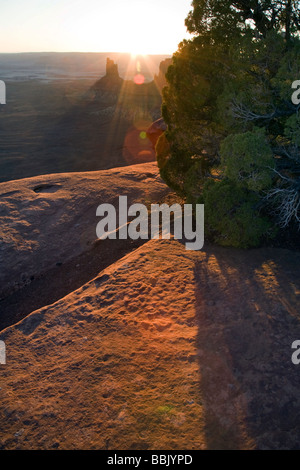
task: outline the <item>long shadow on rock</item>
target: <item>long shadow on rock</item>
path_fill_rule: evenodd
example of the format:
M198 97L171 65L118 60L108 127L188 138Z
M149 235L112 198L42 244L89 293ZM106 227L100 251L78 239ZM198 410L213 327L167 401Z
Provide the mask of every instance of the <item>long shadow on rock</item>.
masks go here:
M246 251L216 247L209 247L206 251L203 259L196 264L195 269L198 334L198 351L200 375L200 387L205 409L205 425L207 445L208 449L299 449L300 415L300 398L299 394L300 378L297 368L291 361L292 350L291 345L293 341L300 338L299 293L296 288L299 284L299 268L300 254L286 250L266 249Z

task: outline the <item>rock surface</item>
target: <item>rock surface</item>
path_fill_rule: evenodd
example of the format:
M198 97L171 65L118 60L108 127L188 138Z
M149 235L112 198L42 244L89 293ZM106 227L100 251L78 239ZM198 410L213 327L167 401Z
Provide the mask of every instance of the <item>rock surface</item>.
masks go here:
M153 450L230 449L300 449L300 366L292 363L292 343L300 338L299 290L300 282L300 252L267 248L246 251L207 245L199 252L187 251L182 243L172 240L151 240L101 271L92 279L56 302L34 311L21 321L3 330L0 335L6 346L6 364L1 365L0 398L0 448L5 449L149 449ZM160 198L166 189L152 164L87 174L57 175L11 182L2 195L9 210L4 221L5 246L2 252L2 261L10 274L3 278L8 286L10 276L15 280L19 270L42 270L61 259L87 249L87 242L94 242L95 208L101 202L115 202L117 192L125 187L131 200L141 202ZM84 236L79 241L75 223ZM113 251L115 240L109 240Z
M97 239L96 226L100 218L95 216L98 205L105 203L113 204L118 211L118 196L128 196L128 205L136 202L149 204L167 194L169 190L160 178L157 166L155 162L115 169L81 173L69 173L40 176L7 182L0 184L0 214L1 218L0 237L0 298L28 283L33 276L38 276L57 264L75 257L88 250Z
M158 139L163 133L167 128L167 126L163 118L160 118L151 124L151 125L147 130L147 135L152 144L153 148L155 148Z

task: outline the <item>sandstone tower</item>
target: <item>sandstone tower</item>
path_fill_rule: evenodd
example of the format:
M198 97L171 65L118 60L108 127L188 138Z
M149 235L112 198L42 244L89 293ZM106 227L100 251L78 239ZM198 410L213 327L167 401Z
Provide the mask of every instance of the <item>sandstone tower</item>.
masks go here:
M114 63L114 61L109 58L107 58L106 65L106 76L111 78L114 77L119 78L118 65Z

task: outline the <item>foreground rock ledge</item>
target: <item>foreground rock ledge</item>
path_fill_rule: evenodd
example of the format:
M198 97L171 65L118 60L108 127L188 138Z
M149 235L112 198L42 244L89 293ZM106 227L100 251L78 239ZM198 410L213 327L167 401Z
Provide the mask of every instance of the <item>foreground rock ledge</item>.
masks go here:
M128 204L157 202L170 191L160 177L157 163L146 163L120 168L80 173L53 174L0 183L0 214L1 218L0 237L0 299L6 296L12 291L21 288L29 282L33 277L37 277L56 265L76 257L90 249L96 238L96 225L99 220L96 216L96 210L99 204L107 203L112 204L118 209L118 196L128 196Z
M101 272L96 278L54 304L36 311L17 324L2 331L0 338L6 342L7 364L1 366L0 443L3 449L203 449L262 449L299 448L300 423L299 370L291 361L291 342L300 337L296 268L299 264L299 255L285 250L253 250L249 252L210 247L200 252L188 252L180 242L152 240Z

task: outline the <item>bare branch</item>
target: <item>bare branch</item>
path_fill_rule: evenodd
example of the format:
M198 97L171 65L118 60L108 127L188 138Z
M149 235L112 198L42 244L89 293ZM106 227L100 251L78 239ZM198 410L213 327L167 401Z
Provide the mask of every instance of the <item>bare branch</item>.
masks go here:
M298 224L299 231L300 229L300 192L292 188L274 188L269 191L265 197L265 201L271 202L274 207L273 211L274 215L278 218L279 226L283 228L287 227L294 218Z

